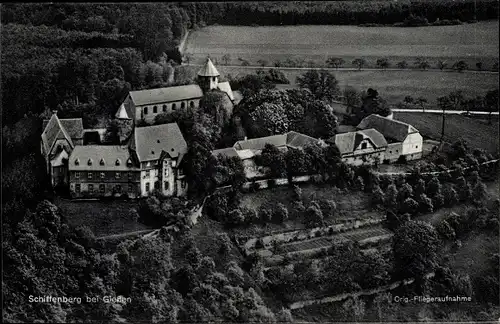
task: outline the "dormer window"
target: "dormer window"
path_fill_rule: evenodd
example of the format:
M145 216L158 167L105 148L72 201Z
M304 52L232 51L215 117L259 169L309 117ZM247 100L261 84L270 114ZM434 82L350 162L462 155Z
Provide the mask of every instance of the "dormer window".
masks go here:
M104 159L101 158L100 163L99 161L100 165L104 166L102 165L105 165L105 163Z
M130 158L127 160L127 166L130 166L128 167L132 166L132 162Z
M90 167L91 166L93 162L92 159L89 158L87 163Z
M144 111L143 109L144 113L144 115L147 115L148 113L148 107L144 107Z
M163 106L162 109L163 107L163 112L167 112L167 105L163 105Z
M156 153L154 151L150 151L152 152L150 153L154 155Z
M160 140L158 138L157 143L160 143Z
M158 111L157 110L157 106L154 106L153 109L153 113L157 113Z
M121 164L120 158L119 160L118 158L115 162L115 165L118 166Z
M74 162L75 165L79 165L80 163L79 159L77 158Z

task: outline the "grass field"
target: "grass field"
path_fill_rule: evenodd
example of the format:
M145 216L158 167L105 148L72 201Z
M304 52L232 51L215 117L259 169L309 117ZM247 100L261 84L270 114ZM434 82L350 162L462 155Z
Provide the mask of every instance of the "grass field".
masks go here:
M492 90L498 87L499 74L491 74L467 73L432 71L404 70L399 71L389 70L385 71L381 70L362 70L360 71L334 70L332 72L339 82L339 85L342 90L345 86L351 86L355 88L359 91L365 91L369 88L375 88L391 105L403 101L404 97L408 95L415 97L421 96L428 99L430 105L435 106L438 97L449 93L456 90L462 90L466 96L484 95L488 90ZM219 72L224 76L230 74L234 77L255 73L258 68L247 68L238 67L218 66ZM278 88L291 88L296 87L296 78L306 72L306 70L298 70L281 69L290 82L290 85L278 85Z
M461 137L467 141L472 148L481 148L493 154L499 154L499 124L498 119L493 119L492 125L488 124L487 120L471 118L459 115L447 115L445 121L445 140L452 143ZM420 113L403 113L395 112L394 118L408 123L416 127L423 136L434 139L439 139L441 135L442 115L438 114Z
M406 28L394 27L374 27L310 25L306 26L262 26L258 27L238 26L210 26L191 33L187 39L186 52L192 53L195 60L200 60L208 54L219 58L227 53L232 57L231 63L239 63L238 56L254 65L261 58L271 63L277 60L301 58L307 61L311 60L323 64L328 56L342 57L348 62L357 57L363 57L373 64L377 57L388 57L395 61L422 56L431 59L441 58L453 61L463 59L471 62L473 67L478 60L483 62L485 69L497 59L499 50L498 29L498 21L489 21L455 26L441 26Z
M137 208L137 202L131 201L116 200L110 201L74 201L58 198L55 203L59 207L67 218L69 224L76 226L88 226L97 237L149 229L151 228L133 220L132 208Z

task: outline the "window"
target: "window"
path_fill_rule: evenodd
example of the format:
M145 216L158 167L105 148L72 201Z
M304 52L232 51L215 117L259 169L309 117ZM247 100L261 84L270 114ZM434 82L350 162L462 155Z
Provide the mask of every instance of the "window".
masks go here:
M144 115L147 115L148 113L148 107L144 107L144 111L143 109L144 113Z
M169 175L169 170L166 166L165 171L165 177L168 177Z
M361 149L366 149L367 147L367 143L366 142L361 144Z
M93 177L93 173L92 172L88 172L88 179L92 179Z
M157 181L155 181L154 186L155 189L159 189L159 182Z
M146 177L150 177L150 172L148 169L146 172L145 170L145 175Z
M195 106L193 101L190 102L190 107L193 108L195 107L193 106Z
M184 189L185 189L186 185L185 181L181 181L181 188Z
M105 165L105 163L104 159L101 159L100 161L100 165Z
M181 105L181 109L185 108L185 102L182 102Z
M121 175L121 173L120 172L116 172L115 174L115 178L118 179L120 179Z
M169 183L170 182L166 181L164 183L164 190L168 190L169 188Z
M162 109L163 107L163 112L167 112L167 105L163 105L163 106Z
M176 109L176 105L174 102L172 105L172 111L175 111Z
M103 172L100 173L100 178L103 179L105 178L105 173Z
M400 152L398 151L400 150L396 150L396 153Z
M130 184L129 186L128 184L128 192L130 193L134 192L134 185Z
M76 193L80 193L81 189L81 188L80 184L76 184L75 187L75 191Z
M388 152L392 154L392 149L391 151Z
M99 191L102 193L106 192L105 191L105 185L104 184L100 184L99 187Z
M80 172L75 172L75 178L78 179L80 178Z
M89 184L88 187L88 189L89 193L93 193L94 189L94 188L93 184Z
M132 172L128 172L128 179L131 180L133 175L133 173Z
M153 113L157 113L158 111L157 106L154 106L153 109Z
M117 185L115 186L115 190L117 193L121 193L122 189L121 191L121 185Z
M216 77L212 77L212 81L215 82L216 81Z
M418 145L414 146L417 148L418 148Z
M145 188L146 192L149 192L150 190L150 183L146 183Z

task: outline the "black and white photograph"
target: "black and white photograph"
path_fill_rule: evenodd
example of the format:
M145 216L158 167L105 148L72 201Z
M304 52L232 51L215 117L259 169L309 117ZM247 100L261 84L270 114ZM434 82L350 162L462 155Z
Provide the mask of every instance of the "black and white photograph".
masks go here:
M498 323L500 319L499 38L499 0L341 0L335 1L90 2L0 3L2 158L2 323L393 323Z

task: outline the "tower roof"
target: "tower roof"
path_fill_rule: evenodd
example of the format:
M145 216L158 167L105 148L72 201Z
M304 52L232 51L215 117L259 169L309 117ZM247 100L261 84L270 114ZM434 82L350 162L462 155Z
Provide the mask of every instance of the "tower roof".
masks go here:
M205 64L198 72L198 76L213 77L220 76L219 72L217 70L212 62L208 56Z

